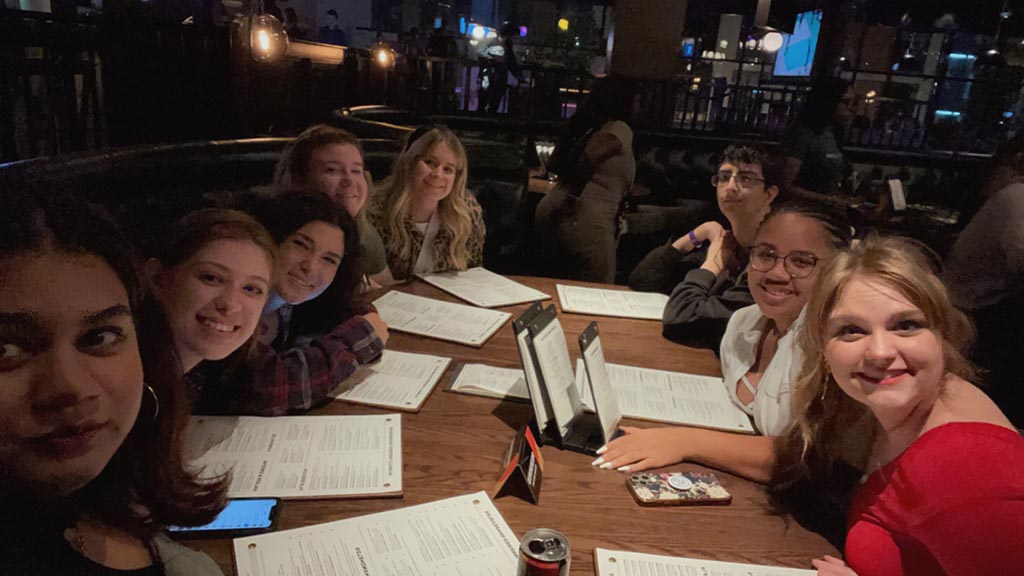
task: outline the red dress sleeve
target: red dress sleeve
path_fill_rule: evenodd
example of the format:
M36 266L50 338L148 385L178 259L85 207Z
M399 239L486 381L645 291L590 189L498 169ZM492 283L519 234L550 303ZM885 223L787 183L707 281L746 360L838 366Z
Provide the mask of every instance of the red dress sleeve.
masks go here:
M1014 431L990 424L974 423L951 423L936 428L923 435L898 458L873 474L857 493L850 510L846 548L847 563L860 576L918 576L942 574L957 576L984 574L1011 574L1024 572L1024 439Z

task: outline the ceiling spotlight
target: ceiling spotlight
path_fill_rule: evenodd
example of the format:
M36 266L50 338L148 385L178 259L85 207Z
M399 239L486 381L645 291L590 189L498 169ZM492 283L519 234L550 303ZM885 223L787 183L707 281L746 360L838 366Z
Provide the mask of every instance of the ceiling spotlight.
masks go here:
M763 46L766 52L776 52L781 48L784 42L784 37L780 32L772 30L766 33L763 39Z

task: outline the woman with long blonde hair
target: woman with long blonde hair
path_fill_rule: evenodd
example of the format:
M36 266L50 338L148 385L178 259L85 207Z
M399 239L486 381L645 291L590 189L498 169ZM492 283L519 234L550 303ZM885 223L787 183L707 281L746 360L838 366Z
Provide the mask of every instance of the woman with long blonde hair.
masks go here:
M380 184L379 191L370 201L369 217L380 233L384 243L387 262L395 280L404 280L416 273L462 270L482 264L485 229L480 205L466 189L468 162L464 146L452 131L442 126L427 126L413 132L404 150L396 159L392 175Z
M801 342L806 360L793 395L794 426L779 441L771 489L778 503L791 510L808 510L818 518L846 507L845 561L830 557L813 562L821 575L1004 574L1018 571L1024 556L1024 440L993 402L972 382L974 371L963 354L972 337L967 317L953 307L948 294L919 245L903 239L870 238L834 259L822 272L809 302ZM858 484L856 474L842 479L844 469L865 473Z

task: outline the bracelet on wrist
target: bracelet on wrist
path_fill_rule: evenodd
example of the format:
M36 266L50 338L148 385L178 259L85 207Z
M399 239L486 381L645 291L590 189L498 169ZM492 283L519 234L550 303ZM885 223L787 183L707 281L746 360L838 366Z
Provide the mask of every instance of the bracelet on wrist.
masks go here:
M696 236L694 230L688 231L688 236L694 249L698 249L704 247L704 242L698 241Z

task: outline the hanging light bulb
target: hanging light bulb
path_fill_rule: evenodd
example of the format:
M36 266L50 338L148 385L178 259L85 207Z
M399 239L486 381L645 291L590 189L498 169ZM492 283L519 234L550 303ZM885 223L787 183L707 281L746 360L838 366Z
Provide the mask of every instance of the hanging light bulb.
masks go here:
M258 62L269 62L279 59L287 51L288 39L281 22L274 16L267 14L260 14L251 16L250 25L250 41L252 56Z
M395 55L393 50L387 44L379 43L373 48L373 58L376 64L382 68L391 68L395 62Z

